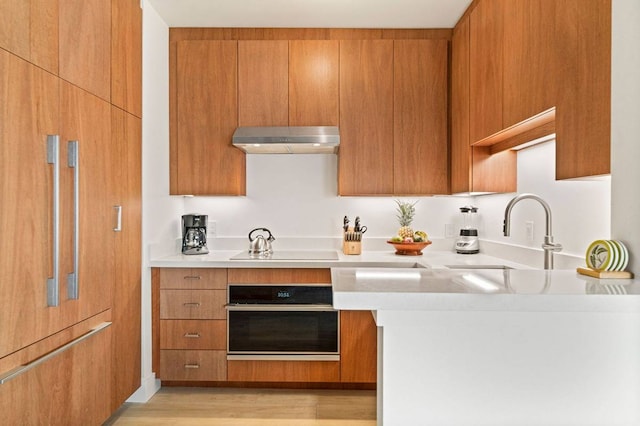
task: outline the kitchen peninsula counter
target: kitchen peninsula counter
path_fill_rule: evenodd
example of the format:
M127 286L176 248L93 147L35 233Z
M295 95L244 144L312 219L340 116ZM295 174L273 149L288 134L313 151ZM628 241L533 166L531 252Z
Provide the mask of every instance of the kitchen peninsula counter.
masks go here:
M182 255L152 256L150 266L164 268L332 268L333 305L337 309L371 311L376 321L378 336L378 424L391 425L537 425L640 425L640 298L640 280L599 280L577 274L574 270L544 271L483 254L460 255L448 250L435 250L431 246L420 256L396 256L393 251L365 251L359 256L348 256L337 251L337 260L231 260L240 250L214 250L206 255Z
M378 326L378 424L391 425L559 425L640 425L640 332L640 280L600 280L580 275L571 270L489 270L337 268L331 271L336 309L371 310Z

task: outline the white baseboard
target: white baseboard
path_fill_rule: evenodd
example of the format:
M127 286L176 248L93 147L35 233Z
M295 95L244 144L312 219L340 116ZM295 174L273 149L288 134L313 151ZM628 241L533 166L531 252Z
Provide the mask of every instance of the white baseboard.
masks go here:
M145 378L142 378L142 383L140 387L128 398L126 402L139 403L144 403L148 402L151 397L161 388L161 381L155 377L155 372Z

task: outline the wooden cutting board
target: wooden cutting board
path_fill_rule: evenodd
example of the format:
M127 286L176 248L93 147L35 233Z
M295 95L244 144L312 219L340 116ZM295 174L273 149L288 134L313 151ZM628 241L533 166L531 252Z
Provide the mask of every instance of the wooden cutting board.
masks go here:
M588 268L577 267L577 272L580 274L596 278L603 279L629 279L634 277L633 273L626 271L599 271Z

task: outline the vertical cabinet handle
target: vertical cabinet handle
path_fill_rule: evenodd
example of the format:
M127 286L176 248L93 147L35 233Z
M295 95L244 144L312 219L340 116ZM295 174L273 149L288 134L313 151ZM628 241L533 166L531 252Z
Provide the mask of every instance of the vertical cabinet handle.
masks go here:
M53 277L47 278L47 305L50 307L55 307L59 305L59 290L58 279L59 257L59 135L47 135L47 163L53 165L53 184L52 188L53 194L53 209L52 213L53 227Z
M80 218L79 205L79 149L78 140L68 141L68 167L74 169L73 189L74 217L73 223L74 228L73 233L73 272L69 273L67 277L67 282L68 298L74 300L79 298L79 281L78 276L79 254L79 222Z
M121 232L122 230L122 206L118 205L119 206L113 206L117 213L116 225L113 229L114 232Z

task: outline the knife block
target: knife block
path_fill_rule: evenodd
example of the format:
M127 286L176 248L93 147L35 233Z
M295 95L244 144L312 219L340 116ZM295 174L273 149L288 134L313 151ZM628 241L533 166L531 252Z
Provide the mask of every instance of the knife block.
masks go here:
M360 255L361 253L361 242L357 241L343 241L343 253L346 255Z
M361 241L355 241L347 240L347 234L354 234L351 230L344 233L343 236L343 253L346 255L361 255Z

